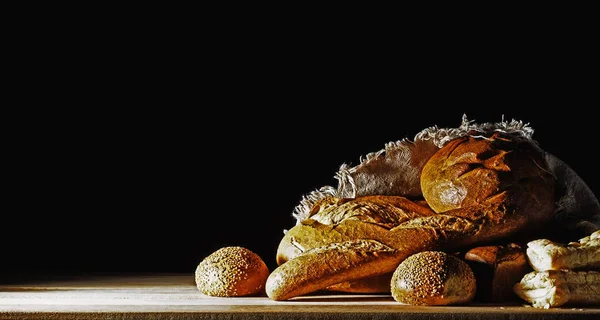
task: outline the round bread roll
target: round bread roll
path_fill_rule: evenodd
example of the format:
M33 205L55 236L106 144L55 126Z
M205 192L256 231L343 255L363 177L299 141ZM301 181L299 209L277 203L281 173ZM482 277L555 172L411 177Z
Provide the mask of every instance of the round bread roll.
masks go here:
M410 256L401 263L394 272L391 281L391 292L394 299L399 302L414 305L452 305L469 303L474 298L476 291L476 280L472 271L466 262L455 256L439 251L425 251Z
M195 273L195 280L198 290L205 295L223 297L234 297L256 295L264 292L265 283L270 273L262 258L247 248L236 246L229 247L224 247L214 252L202 260L197 267Z

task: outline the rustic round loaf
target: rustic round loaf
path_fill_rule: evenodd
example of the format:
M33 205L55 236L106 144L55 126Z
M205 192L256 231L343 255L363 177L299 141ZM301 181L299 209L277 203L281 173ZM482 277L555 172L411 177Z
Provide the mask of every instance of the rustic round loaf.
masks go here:
M268 268L260 256L246 248L238 246L229 246L217 250L202 260L197 267L195 273L195 280L198 290L205 295L223 297L232 297L257 295L264 291L265 284L270 272Z
M431 157L422 170L421 183L423 195L430 207L436 212L441 213L461 208L461 216L475 221L484 217L498 223L477 235L478 239L482 241L495 239L522 230L525 225L530 226L529 230L541 228L553 218L555 202L555 178L550 172L543 152L536 143L530 140L497 132L489 137L463 137L450 141Z
M409 256L399 265L392 276L391 285L391 292L394 299L399 302L414 305L449 305L466 304L474 298L476 291L476 280L472 271L466 262L455 256L439 251L425 251Z

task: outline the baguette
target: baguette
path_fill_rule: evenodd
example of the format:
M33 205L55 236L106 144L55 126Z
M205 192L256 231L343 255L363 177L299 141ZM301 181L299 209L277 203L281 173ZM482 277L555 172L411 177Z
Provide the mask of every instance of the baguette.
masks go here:
M280 242L277 250L276 261L278 265L282 265L287 262L303 254L307 251L333 243L338 243L356 239L368 239L380 242L392 247L398 242L390 233L389 230L379 225L368 223L364 223L358 220L346 220L340 223L333 225L327 225L311 219L307 219L300 224L287 231Z
M528 260L533 269L537 271L566 269L577 270L581 270L600 269L600 230L594 232L590 235L581 239L577 242L573 242L566 244L559 243L546 239L539 239L528 242L526 251Z
M524 300L532 304L533 307L546 309L566 305L587 305L600 304L600 272L596 271L576 271L563 269L561 270L533 271L525 275L519 283L515 284L513 288L515 293Z
M340 243L335 243L321 247L312 249L276 268L268 277L265 286L268 297L274 300L286 300L296 296L307 294L350 279L356 279L381 275L392 272L404 257L399 251L377 241L373 240L353 240Z

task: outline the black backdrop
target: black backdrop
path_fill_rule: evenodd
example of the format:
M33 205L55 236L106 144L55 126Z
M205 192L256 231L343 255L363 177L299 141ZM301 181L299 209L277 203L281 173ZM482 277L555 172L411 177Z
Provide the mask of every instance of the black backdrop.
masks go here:
M385 143L409 137L428 126L453 127L460 125L462 114L481 123L515 119L530 123L541 146L565 161L600 195L595 152L598 126L594 111L598 105L597 88L583 76L594 73L583 56L559 63L565 57L534 54L513 56L469 55L458 59L412 50L412 56L400 59L397 51L389 51L386 46L370 43L372 49L356 52L345 46L324 48L323 44L293 51L291 46L264 51L232 46L206 50L203 59L175 44L167 54L148 56L144 50L93 60L70 57L61 64L42 62L34 66L25 86L16 86L19 102L14 105L15 114L5 115L4 176L0 270L7 273L120 272L192 272L203 258L223 246L242 245L261 255L270 268L275 268L275 251L285 229L293 226L292 211L304 194L324 185L336 185L334 174L343 163L357 164L360 157L383 148Z
M560 157L580 174L596 194L600 194L594 155L596 120L576 103L557 103L546 110L546 101L517 107L491 98L479 100L471 108L455 101L466 98L458 94L446 102L408 101L401 95L394 95L386 102L368 102L369 97L338 96L326 108L306 91L304 97L311 97L302 105L287 105L283 100L269 105L256 101L230 109L226 106L211 106L200 99L181 112L166 106L151 110L141 110L123 115L117 111L100 115L86 114L87 119L55 120L42 132L35 129L18 153L5 155L16 160L8 170L17 176L9 181L3 223L3 270L24 272L191 272L202 258L221 247L231 245L244 246L259 254L271 268L275 267L275 251L284 229L292 227L295 222L291 214L303 195L323 185L336 185L334 174L342 163L358 164L360 156L381 149L385 143L406 137L413 138L415 133L427 126L454 127L459 125L463 114L476 121L497 121L515 118L529 123L535 130L534 136L544 148Z

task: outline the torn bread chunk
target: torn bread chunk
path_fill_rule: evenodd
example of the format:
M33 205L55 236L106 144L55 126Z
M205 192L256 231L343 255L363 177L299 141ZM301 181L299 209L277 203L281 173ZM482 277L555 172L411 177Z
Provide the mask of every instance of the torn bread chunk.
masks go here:
M594 232L589 236L583 238L576 242L571 242L567 244L558 243L547 239L539 239L528 242L526 250L527 258L529 263L535 271L556 270L564 269L577 270L600 270L600 230Z
M499 303L500 302L517 301L518 298L513 291L513 286L521 280L523 276L532 270L527 261L524 247L514 243L510 243L506 245L482 246L470 249L465 253L464 258L474 272L477 281L477 289L474 301Z
M566 304L573 305L587 305L600 304L600 272L596 271L576 271L563 269L564 270L532 271L524 276L519 283L514 285L513 290L519 297L528 302L535 308L545 308L545 309L562 306Z

